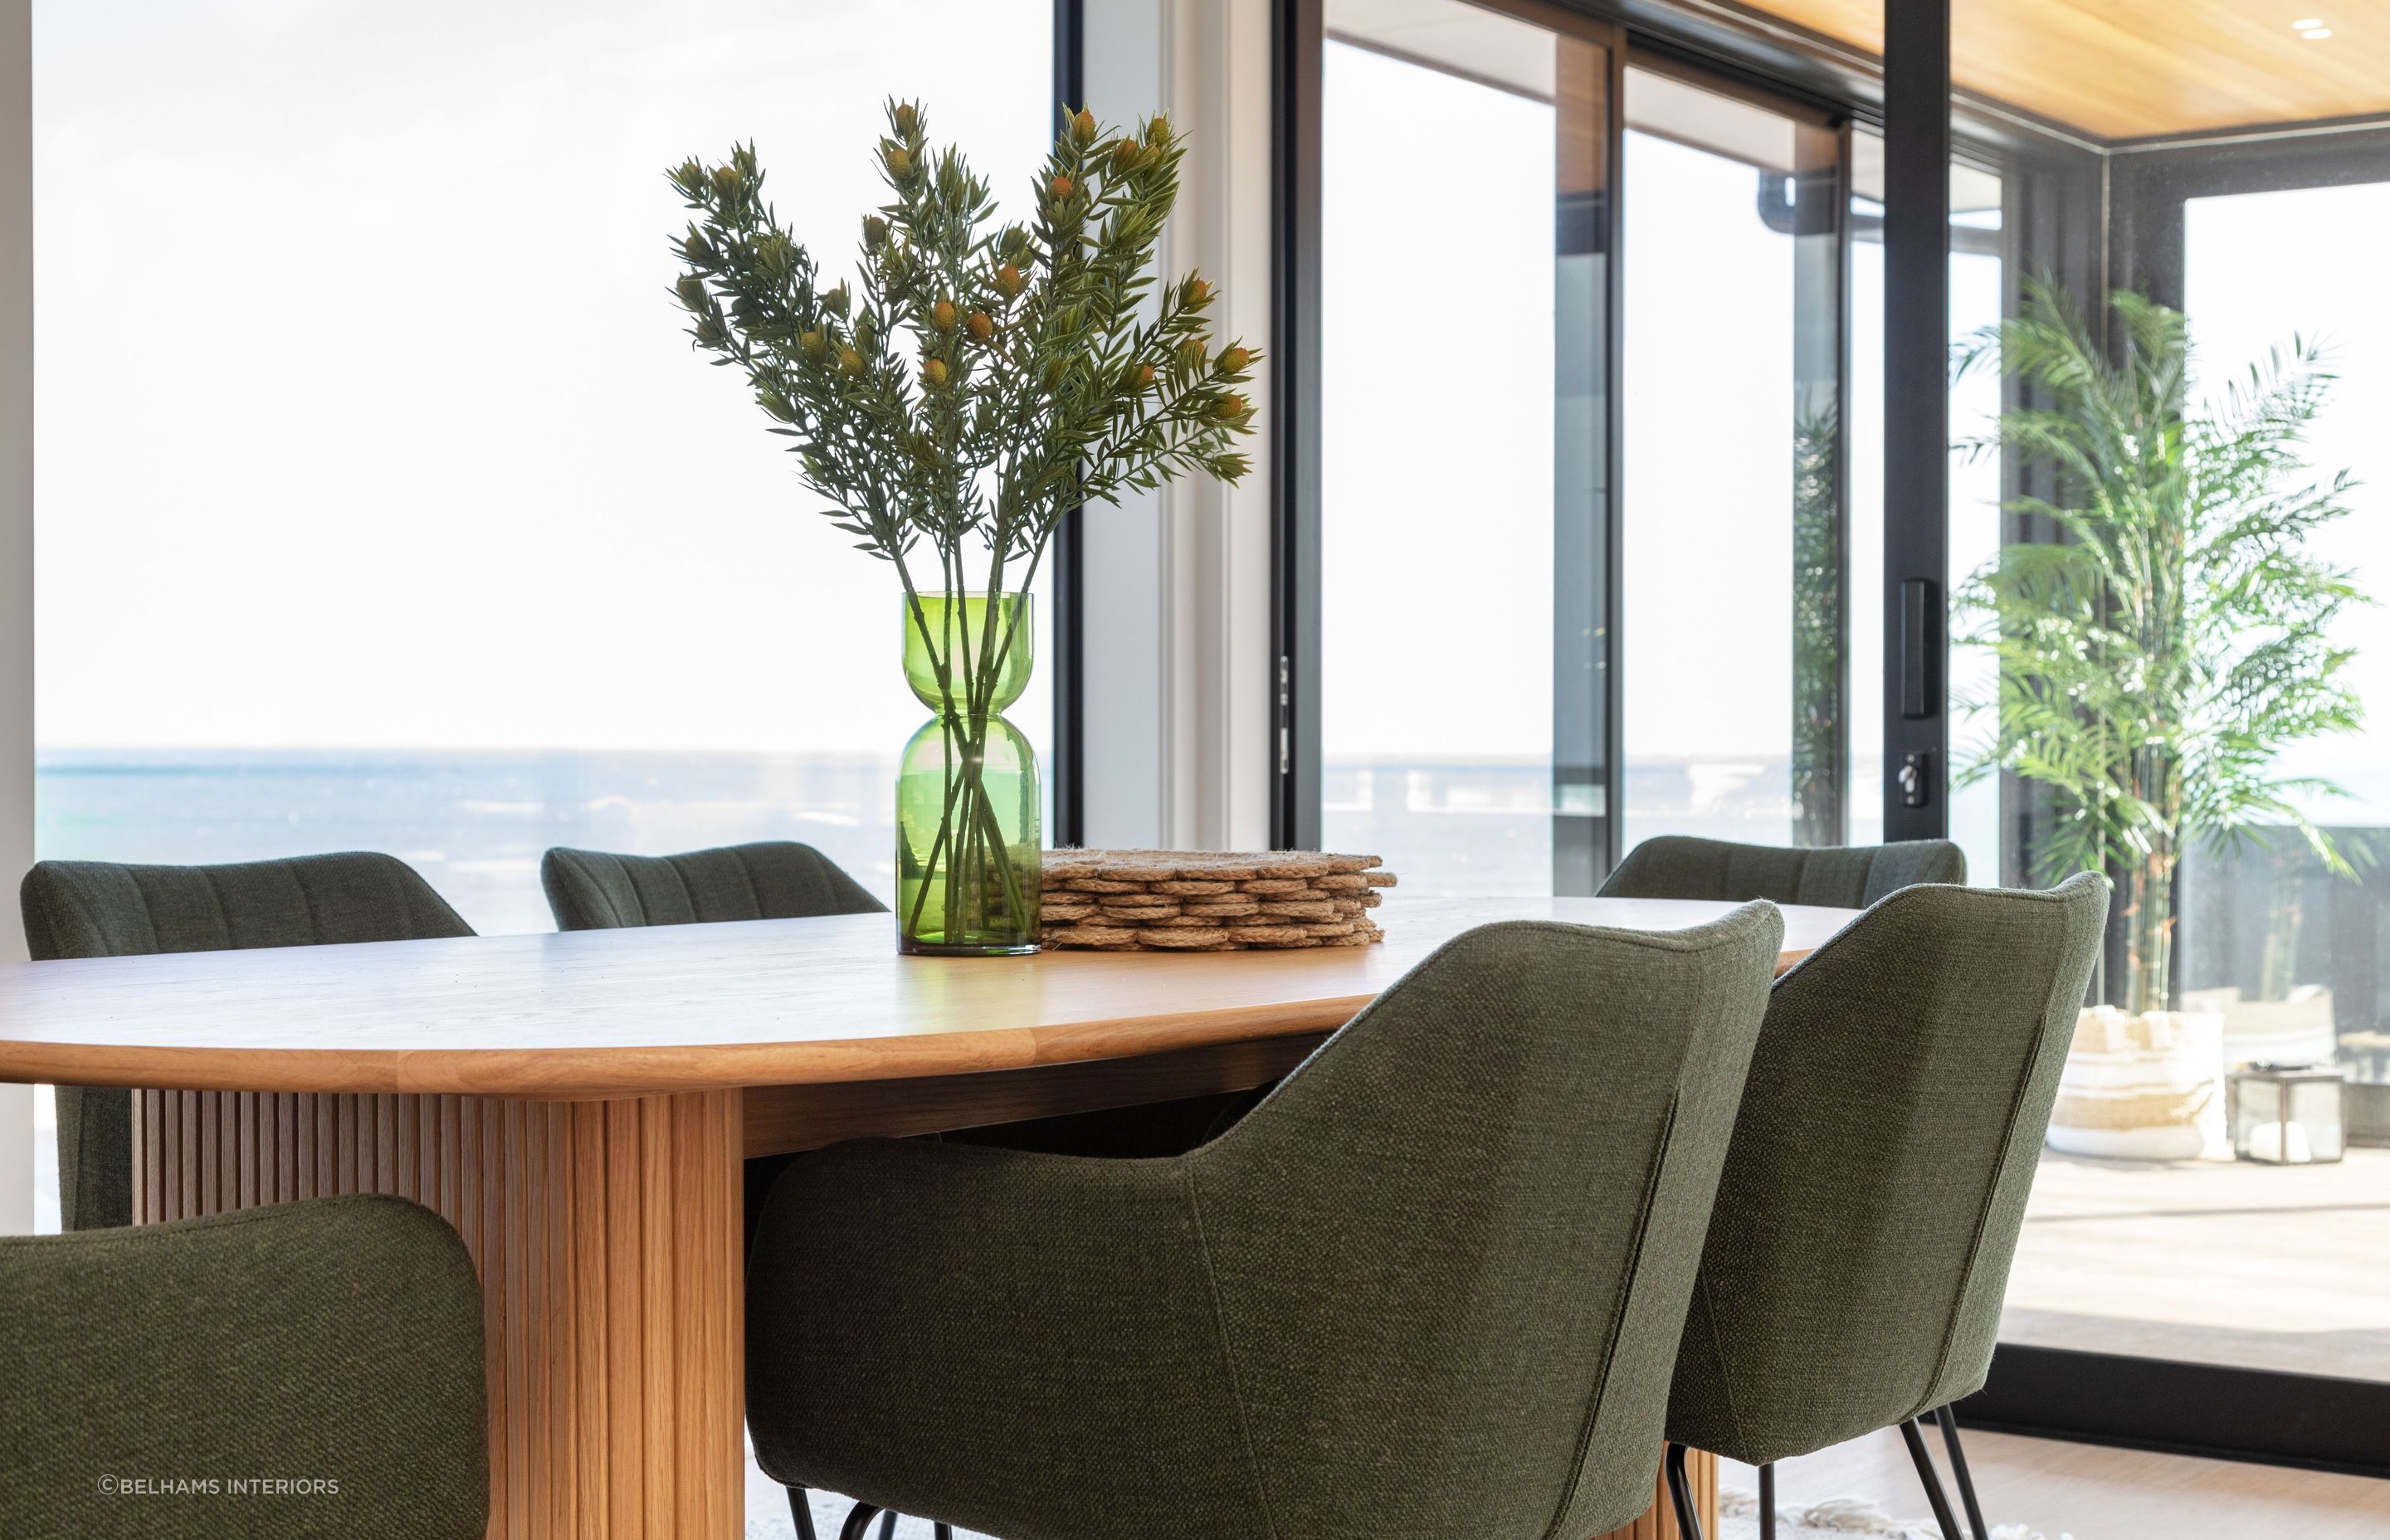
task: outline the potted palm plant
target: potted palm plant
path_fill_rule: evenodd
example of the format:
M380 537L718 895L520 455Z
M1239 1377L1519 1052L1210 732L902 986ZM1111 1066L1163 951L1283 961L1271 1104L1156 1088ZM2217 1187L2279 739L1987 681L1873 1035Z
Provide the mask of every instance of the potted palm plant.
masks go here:
M2275 768L2288 745L2359 725L2361 704L2341 676L2352 654L2332 639L2334 621L2360 598L2347 572L2313 555L2313 534L2347 514L2348 473L2318 479L2306 465L2302 443L2334 379L2314 343L2298 338L2194 401L2191 347L2182 314L2130 290L2109 296L2113 347L2103 346L2071 295L2048 279L2028 281L2018 314L1976 335L1960 357L1960 372L1996 363L2027 388L2030 404L2007 411L1973 453L2007 452L2053 490L2008 506L2054 526L2058 540L2011 545L1973 575L1960 595L1970 643L1991 649L1999 665L1990 738L1961 771L1962 783L2005 770L2047 789L2056 813L2036 854L2041 878L2104 868L2118 876L2124 946L2106 1005L2084 1012L2050 1142L2084 1153L2177 1159L2200 1153L2215 1121L2222 1065L2217 1017L2174 1011L2175 880L2183 853L2197 846L2294 837L2343 875L2348 863L2301 804L2337 787Z
M1040 171L1027 224L997 224L989 186L953 148L932 152L919 105L892 101L875 158L891 200L862 219L854 285L831 280L763 199L764 173L752 144L713 166L693 158L667 173L696 216L673 247L686 269L675 288L696 347L740 371L831 521L898 580L906 679L932 715L904 751L896 789L899 943L905 952L980 956L1036 951L1040 938L1041 794L1034 749L1001 714L1024 689L1032 668L1029 590L1063 513L1194 471L1234 482L1250 468L1233 443L1250 430L1255 410L1240 391L1260 354L1238 342L1215 348L1205 318L1218 296L1198 275L1157 284L1154 250L1175 203L1183 144L1162 116L1117 133L1083 109L1071 117Z

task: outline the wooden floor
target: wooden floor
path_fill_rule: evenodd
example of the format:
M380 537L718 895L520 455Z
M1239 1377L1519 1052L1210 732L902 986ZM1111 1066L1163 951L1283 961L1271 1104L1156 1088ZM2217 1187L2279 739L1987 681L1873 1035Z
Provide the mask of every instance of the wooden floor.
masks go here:
M1970 1432L1965 1444L1989 1523L2024 1526L2052 1540L2070 1534L2074 1540L2382 1540L2390 1535L2390 1481L2191 1458L1984 1432ZM1924 1520L1931 1513L1898 1435L1888 1431L1779 1465L1779 1510L1847 1495L1867 1498L1896 1520ZM1754 1471L1730 1462L1725 1466L1721 1485L1751 1495L1757 1490Z
M2390 1380L2390 1149L2358 1149L2339 1163L2292 1168L2222 1161L2160 1163L2096 1161L2044 1152L2011 1281L2001 1337L2006 1341L2365 1379Z
M2382 1540L2390 1534L2390 1482L2180 1457L1980 1432L1966 1437L1970 1458L1991 1524L2023 1524L2052 1540ZM1779 1508L1792 1508L1840 1496L1867 1497L1895 1519L1926 1520L1930 1512L1896 1434L1889 1432L1782 1464L1779 1470ZM786 1493L750 1462L747 1508L751 1540L791 1540ZM844 1501L817 1494L816 1533L831 1537L844 1513ZM1754 1472L1728 1462L1721 1482L1748 1494L1757 1492ZM927 1536L927 1526L909 1522L899 1528L900 1540Z

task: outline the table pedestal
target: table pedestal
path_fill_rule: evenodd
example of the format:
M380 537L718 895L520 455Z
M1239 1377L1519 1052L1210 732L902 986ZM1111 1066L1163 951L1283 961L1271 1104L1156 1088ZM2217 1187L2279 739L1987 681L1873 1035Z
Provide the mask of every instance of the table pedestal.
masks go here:
M1692 1490L1696 1519L1706 1540L1715 1540L1719 1534L1718 1495L1718 1463L1715 1456L1704 1451L1689 1450L1685 1467L1688 1481ZM1664 1472L1657 1480L1652 1506L1629 1525L1597 1537L1593 1540L1682 1540L1668 1494Z
M742 1105L737 1090L567 1104L471 1097L136 1091L134 1098L135 1220L148 1223L341 1193L390 1192L434 1208L463 1236L482 1281L490 1417L491 1540L732 1540L743 1532Z

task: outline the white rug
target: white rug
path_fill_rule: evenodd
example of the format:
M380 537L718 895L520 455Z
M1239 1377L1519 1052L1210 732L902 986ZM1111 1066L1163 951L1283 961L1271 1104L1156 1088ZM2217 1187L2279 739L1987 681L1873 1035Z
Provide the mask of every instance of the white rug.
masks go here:
M747 1540L794 1540L796 1533L785 1495L777 1491L765 1503L750 1502L746 1527ZM816 1540L837 1540L852 1505L850 1499L815 1492L810 1504ZM932 1540L932 1527L927 1521L900 1519L895 1530L897 1540ZM874 1520L870 1532L871 1540L879 1540L881 1521ZM956 1540L987 1540L958 1530Z
M786 1490L757 1469L751 1447L746 1461L746 1540L797 1540ZM853 1503L848 1498L816 1491L811 1494L810 1507L816 1540L837 1540ZM897 1540L932 1540L932 1526L925 1521L900 1519L895 1530ZM957 1531L955 1540L989 1540L989 1538ZM873 1521L870 1540L878 1540L880 1521Z
M1943 1540L1939 1530L1931 1517L1905 1520L1890 1517L1872 1502L1854 1497L1840 1497L1804 1507L1779 1505L1776 1540L1852 1540L1856 1536L1870 1536L1882 1540ZM1759 1508L1754 1494L1729 1487L1720 1489L1720 1540L1754 1540L1759 1534ZM1992 1525L1992 1540L2075 1540L2068 1533L2050 1537L2025 1525Z

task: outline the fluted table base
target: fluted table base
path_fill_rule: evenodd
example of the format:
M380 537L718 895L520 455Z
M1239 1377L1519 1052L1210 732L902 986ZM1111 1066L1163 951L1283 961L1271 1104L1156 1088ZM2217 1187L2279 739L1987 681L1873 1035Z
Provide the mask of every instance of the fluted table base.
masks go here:
M482 1280L490 1416L493 1540L730 1540L743 1533L743 1390L741 1099L734 1090L572 1104L453 1096L135 1092L135 1222L152 1222L350 1192L392 1193L434 1208L462 1235Z
M1719 1533L1718 1460L1712 1453L1689 1449L1684 1468L1693 1494L1696 1517L1707 1540L1715 1540ZM1652 1506L1629 1525L1598 1537L1594 1540L1682 1540L1666 1490L1664 1473L1658 1478Z

